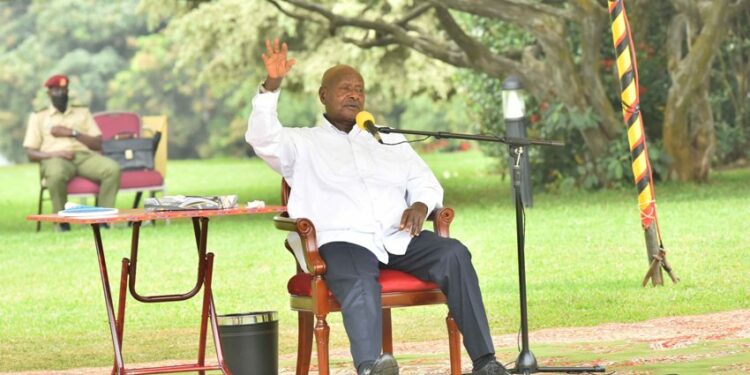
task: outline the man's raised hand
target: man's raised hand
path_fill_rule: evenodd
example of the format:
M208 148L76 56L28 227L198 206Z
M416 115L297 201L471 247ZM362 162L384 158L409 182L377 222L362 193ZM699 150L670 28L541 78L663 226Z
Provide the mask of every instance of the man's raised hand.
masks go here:
M288 48L286 43L279 44L279 40L277 37L272 44L271 40L266 40L266 53L262 54L262 56L268 76L263 86L268 90L273 91L279 88L282 79L291 69L296 62L296 60L292 59L288 60L287 57Z

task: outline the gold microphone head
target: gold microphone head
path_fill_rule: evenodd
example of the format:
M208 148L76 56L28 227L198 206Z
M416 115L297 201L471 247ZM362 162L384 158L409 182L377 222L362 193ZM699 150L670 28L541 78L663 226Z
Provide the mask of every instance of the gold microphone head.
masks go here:
M372 114L366 111L360 111L356 116L355 120L358 127L362 129L365 129L365 124L368 120L374 124L375 122L374 118Z

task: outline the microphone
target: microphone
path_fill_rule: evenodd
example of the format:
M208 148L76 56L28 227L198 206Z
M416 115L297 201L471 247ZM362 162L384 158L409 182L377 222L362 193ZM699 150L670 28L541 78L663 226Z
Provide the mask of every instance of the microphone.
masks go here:
M366 111L360 111L356 116L355 120L358 127L368 132L381 144L383 144L378 128L374 124L374 118L372 114Z

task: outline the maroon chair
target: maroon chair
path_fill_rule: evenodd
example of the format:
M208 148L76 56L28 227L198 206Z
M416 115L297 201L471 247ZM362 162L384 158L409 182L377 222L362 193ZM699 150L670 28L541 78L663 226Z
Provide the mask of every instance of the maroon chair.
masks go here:
M150 192L150 197L154 197L157 191L164 194L165 190L164 178L158 171L151 169L146 170L129 170L121 172L120 187L121 192L135 191L136 194L132 208L138 208L144 191ZM138 136L142 135L142 129L140 117L138 114L130 112L101 112L93 115L94 119L102 132L102 141L110 140L121 134L134 134Z
M164 178L157 170L129 170L121 172L119 192L135 191L136 195L133 204L133 209L138 207L144 191L148 191L151 197L155 196L156 192L165 192ZM110 140L121 134L128 134L141 135L141 120L138 114L130 112L103 112L92 115L101 132L103 141ZM68 196L70 197L95 196L99 193L99 187L97 183L80 176L76 176L68 182L67 188ZM42 178L40 182L40 188L38 204L38 214L42 213L46 181ZM41 228L41 222L37 222L37 233Z
M340 305L328 288L325 279L326 265L319 253L314 224L307 218L289 218L286 212L274 218L275 228L296 233L300 238L307 271L305 273L297 261L296 273L289 281L287 285L292 310L298 311L298 348L296 370L296 375L308 374L310 365L313 333L316 339L319 375L329 375L328 341L329 331L326 316L331 312L340 311ZM435 283L423 281L410 274L395 270L383 269L380 274L379 281L382 287L381 291L383 315L383 352L393 353L391 314L391 308L423 305L446 304L446 297ZM461 364L460 332L449 311L446 318L451 368L451 375L461 375ZM449 226L454 216L454 211L449 208L435 209L428 219L434 222L434 229L437 234L446 238L449 234ZM286 206L290 191L290 187L282 179L282 204ZM285 247L293 253L292 245L286 240Z

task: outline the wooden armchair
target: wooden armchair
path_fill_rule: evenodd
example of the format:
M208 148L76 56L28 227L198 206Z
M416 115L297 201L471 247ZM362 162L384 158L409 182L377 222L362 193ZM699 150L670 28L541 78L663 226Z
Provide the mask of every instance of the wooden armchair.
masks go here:
M292 310L298 311L298 349L296 375L308 374L310 365L313 332L316 338L319 375L329 375L329 355L328 351L329 333L326 317L330 312L340 311L339 303L329 290L325 281L326 265L318 251L314 224L307 218L289 218L286 212L274 218L274 222L277 229L298 233L301 240L306 266L309 273L304 272L297 261L296 273L289 281L287 287L290 294L290 304ZM391 308L423 305L446 304L446 297L436 284L423 281L410 274L395 270L383 269L378 280L382 286L383 330L383 352L393 353L391 322ZM460 333L452 316L449 312L446 319L448 331L449 350L452 375L461 375L460 357ZM435 209L428 219L434 222L434 229L437 234L446 238L449 234L449 226L454 216L454 211L449 208ZM286 205L291 189L282 178L282 203ZM289 241L285 241L286 248L293 253Z

